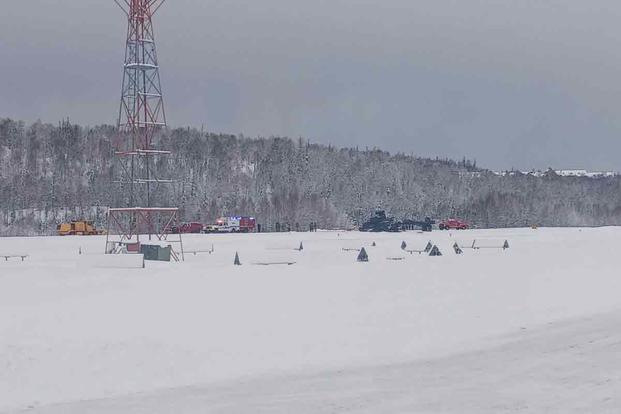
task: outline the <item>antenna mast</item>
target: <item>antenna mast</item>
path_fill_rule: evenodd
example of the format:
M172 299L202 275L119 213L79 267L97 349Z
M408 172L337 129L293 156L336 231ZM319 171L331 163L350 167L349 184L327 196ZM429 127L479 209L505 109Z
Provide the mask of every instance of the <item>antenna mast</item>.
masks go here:
M121 191L126 207L110 209L108 215L108 232L106 252L110 253L130 250L127 245L136 244L136 248L140 249L140 234L147 234L150 241L154 234L159 241L166 240L174 225L178 225L178 208L153 207L154 202L161 202L158 192L160 184L174 182L168 179L161 179L157 176L156 159L161 156L170 154L170 151L155 148L153 144L158 131L166 127L166 122L152 18L166 0L114 0L126 15L128 25L120 104L117 124L119 137L115 150L117 165L120 165L120 179ZM109 243L110 234L120 236L120 242ZM178 241L181 245L181 258L184 258L180 234Z

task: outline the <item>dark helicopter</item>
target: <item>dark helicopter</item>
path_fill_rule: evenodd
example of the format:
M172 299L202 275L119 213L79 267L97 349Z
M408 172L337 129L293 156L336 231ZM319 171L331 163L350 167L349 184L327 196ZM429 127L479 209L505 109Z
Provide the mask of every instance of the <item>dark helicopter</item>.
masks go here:
M424 231L431 231L434 221L427 217L424 221L407 219L401 222L387 216L384 210L376 210L374 215L368 220L360 226L359 230L367 232L399 232L405 230L412 230L419 228Z
M387 217L384 210L377 210L374 216L372 217L360 227L360 231L373 232L397 232L401 231L401 224L391 217Z

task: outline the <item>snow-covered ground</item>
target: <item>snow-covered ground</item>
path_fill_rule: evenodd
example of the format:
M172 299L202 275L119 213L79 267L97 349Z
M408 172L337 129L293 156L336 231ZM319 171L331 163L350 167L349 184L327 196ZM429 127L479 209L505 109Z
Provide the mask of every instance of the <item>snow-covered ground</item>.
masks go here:
M621 360L616 356L621 350L621 276L617 254L621 228L590 229L525 229L389 234L339 232L235 235L192 235L184 238L185 250L207 250L214 244L214 253L187 254L185 263L147 263L147 269L111 270L84 268L77 251L96 255L104 250L102 237L0 238L0 254L29 253L26 261L0 259L0 412L66 413L343 412L620 412ZM465 247L475 239L482 245L501 245L506 238L512 247L505 251L498 249L468 250L458 257L450 247L456 239ZM441 257L405 253L399 248L403 239L410 249L422 249L430 238L445 254ZM357 251L342 251L365 246L371 261L356 263ZM293 265L260 266L252 263L294 261ZM243 266L232 265L237 250ZM305 249L295 251L302 240Z

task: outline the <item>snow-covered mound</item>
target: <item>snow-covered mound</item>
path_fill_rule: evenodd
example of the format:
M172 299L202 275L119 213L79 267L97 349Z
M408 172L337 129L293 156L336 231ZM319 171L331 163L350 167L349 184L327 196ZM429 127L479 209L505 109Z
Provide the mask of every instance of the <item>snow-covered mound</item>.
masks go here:
M526 407L558 407L579 410L577 398L564 398L560 383L581 384L581 378L602 381L595 396L605 409L613 409L621 366L615 365L611 345L620 341L616 329L621 318L621 286L617 252L621 228L474 230L454 232L383 234L339 232L235 235L193 235L183 238L186 251L215 250L211 253L186 254L185 263L147 263L145 269L94 269L78 255L101 254L105 246L103 237L0 238L0 254L29 254L25 260L0 258L0 413L32 407L34 412L150 412L217 412L269 412L385 412L404 411L499 412ZM553 372L553 363L570 370L564 375L528 376L534 366ZM406 250L423 250L430 239L444 254L436 258ZM598 364L585 359L580 347L595 343ZM614 369L608 381L593 374L599 365ZM368 263L355 261L361 246L368 252ZM456 240L465 249L463 255L455 255L452 246ZM488 248L470 250L473 240ZM506 239L510 245L508 250L497 249ZM541 398L546 385L555 391ZM242 265L232 265L237 251Z

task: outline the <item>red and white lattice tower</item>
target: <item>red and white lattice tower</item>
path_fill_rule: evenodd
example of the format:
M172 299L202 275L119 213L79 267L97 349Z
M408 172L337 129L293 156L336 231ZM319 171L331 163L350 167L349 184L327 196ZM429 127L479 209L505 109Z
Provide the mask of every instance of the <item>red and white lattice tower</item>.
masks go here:
M153 201L161 202L161 198L157 197L160 184L173 182L157 176L155 158L170 154L170 151L154 148L154 139L158 131L166 126L166 122L152 18L165 0L114 0L127 16L128 25L122 87L118 123L119 136L115 148L115 152L122 198L126 207L110 209L108 218L109 236L118 234L125 245L135 241L139 247L141 234L154 235L160 240L166 240L173 224L178 225L178 209L169 207L165 208L152 206ZM106 252L114 250L107 243Z
M127 15L128 23L126 48L118 123L119 132L121 137L116 154L120 158L122 186L128 190L126 199L130 207L141 206L151 207L152 192L159 184L171 181L156 178L153 162L156 156L169 154L170 152L153 148L153 139L159 129L166 126L166 122L152 19L153 15L165 0L115 0Z

